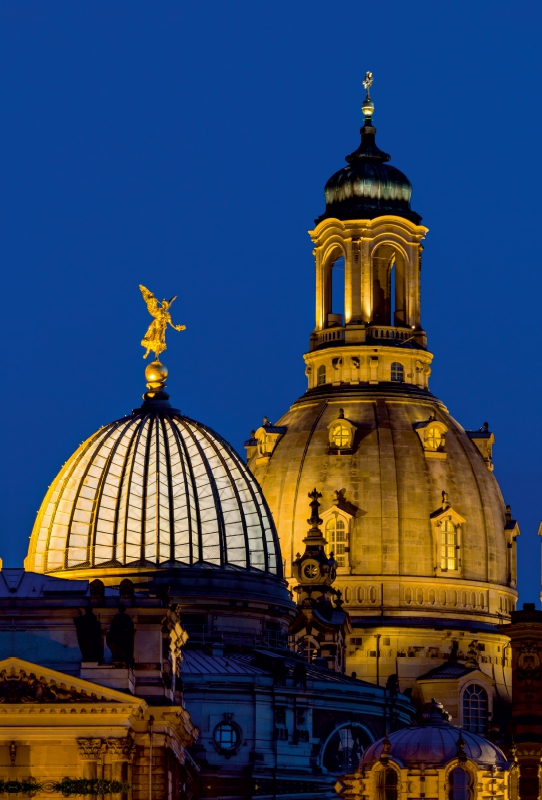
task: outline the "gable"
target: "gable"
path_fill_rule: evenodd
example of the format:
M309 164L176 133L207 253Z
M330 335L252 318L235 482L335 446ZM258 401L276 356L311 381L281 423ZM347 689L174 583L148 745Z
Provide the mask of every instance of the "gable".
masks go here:
M86 704L99 703L129 703L140 707L142 701L131 696L64 673L13 657L0 660L0 704L15 704L82 703Z

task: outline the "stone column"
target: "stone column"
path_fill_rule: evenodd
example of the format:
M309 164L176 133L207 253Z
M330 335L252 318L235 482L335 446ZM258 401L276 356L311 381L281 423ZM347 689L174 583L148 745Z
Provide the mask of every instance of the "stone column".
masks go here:
M501 631L510 635L512 652L512 730L515 748L515 755L519 764L519 795L522 800L540 800L540 771L542 755L542 611L536 610L534 603L525 603L521 611L511 612L512 624L500 626Z
M103 739L99 738L78 738L77 742L80 758L83 763L83 777L88 779L101 778L101 770L103 759L103 753L105 752L106 746Z

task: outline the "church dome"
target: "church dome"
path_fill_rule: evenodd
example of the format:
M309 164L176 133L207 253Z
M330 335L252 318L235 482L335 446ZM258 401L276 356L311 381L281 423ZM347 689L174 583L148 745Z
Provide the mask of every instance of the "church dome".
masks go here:
M360 765L369 765L387 756L404 765L424 763L433 766L443 766L459 756L469 759L480 766L491 767L496 766L503 769L508 763L502 751L494 744L481 735L462 730L450 724L448 715L439 702L434 700L425 706L422 724L402 729L389 734L387 738L381 739L370 746L363 754Z
M351 615L372 615L387 610L396 615L442 618L458 616L497 624L508 613L516 597L510 554L514 522L508 519L506 507L490 461L490 450L482 451L493 435L488 431L466 431L430 392L407 384L380 383L377 387L366 384L333 386L329 384L308 390L274 426L282 432L271 454L263 458L255 448L249 462L272 510L287 566L302 547L306 514L304 499L314 486L323 494L320 515L324 517L326 539L336 535L334 519L340 519L347 551L342 556L337 581ZM449 528L454 538L454 551L449 564L442 546L443 532ZM332 438L337 428L344 439L337 445Z
M39 511L33 530L25 566L30 571L50 573L126 568L203 567L268 575L280 578L282 574L277 537L269 510L258 485L233 448L210 428L184 416L167 404L146 401L142 408L103 427L86 440L64 465L52 483Z

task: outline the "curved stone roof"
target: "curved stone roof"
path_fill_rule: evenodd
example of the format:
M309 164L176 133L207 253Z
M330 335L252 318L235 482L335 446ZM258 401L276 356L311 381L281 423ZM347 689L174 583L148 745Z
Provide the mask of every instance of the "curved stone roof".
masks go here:
M421 725L405 728L389 734L388 741L381 739L370 746L362 756L360 765L368 765L377 761L386 750L388 756L404 765L415 763L424 763L428 765L444 765L462 753L469 759L480 765L489 766L495 765L502 768L508 764L507 759L500 749L481 735L475 734L451 725L437 710L440 705L434 701L427 706L433 706Z
M361 143L357 150L345 158L349 164L332 175L325 186L326 211L318 218L317 222L327 218L335 218L340 220L369 219L384 215L392 215L404 217L418 224L422 218L410 208L412 186L406 175L397 168L386 163L392 157L379 149L375 141L376 128L373 127L369 119L361 129Z
M147 411L141 409L100 429L78 448L56 476L38 512L25 565L27 570L50 573L98 568L201 566L260 572L281 577L282 571L277 536L269 510L258 485L233 448L210 428L184 416L173 409L154 408Z
M371 613L375 603L385 614L388 606L397 614L441 620L461 613L461 618L496 623L501 620L497 592L516 598L509 571L505 505L498 483L475 443L441 403L428 392L388 391L380 387L320 387L321 393L306 392L276 423L287 428L269 458L263 461L256 452L249 462L272 510L287 568L301 549L307 513L305 497L315 486L322 495L320 516L337 505L337 493L350 521L348 574L339 574L337 580L351 617L364 612ZM434 515L442 512L442 492L446 490L452 510L461 517L460 570L436 576L438 541ZM433 415L446 426L444 459L428 458L415 425ZM348 452L339 455L329 447L329 428L341 413L354 427L353 443ZM377 599L381 583L385 591L383 600ZM374 598L368 589L375 585Z

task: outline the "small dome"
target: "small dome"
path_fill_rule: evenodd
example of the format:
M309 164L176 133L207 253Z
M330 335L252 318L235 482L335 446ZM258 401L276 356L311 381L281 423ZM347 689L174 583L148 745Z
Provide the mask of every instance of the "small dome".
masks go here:
M355 219L372 219L379 216L390 214L406 218L417 224L421 221L420 215L410 209L412 186L407 177L398 169L385 163L390 160L390 156L379 149L375 141L376 128L372 126L370 119L366 119L366 124L361 129L361 143L357 150L346 158L349 165L336 172L327 182L325 188L326 210L315 222L319 222L327 218L334 218L342 220Z
M26 569L37 572L86 571L90 568L200 566L260 572L282 577L278 540L269 510L258 485L233 448L211 429L171 408L154 408L150 406L105 426L84 442L62 468L50 487L38 513L31 538Z
M450 724L448 717L441 704L434 700L425 707L422 724L406 728L393 732L389 736L374 743L366 750L361 759L360 766L377 762L383 754L405 765L413 763L423 763L434 765L444 765L461 754L480 765L504 767L508 763L506 757L498 747L481 735L468 732Z

